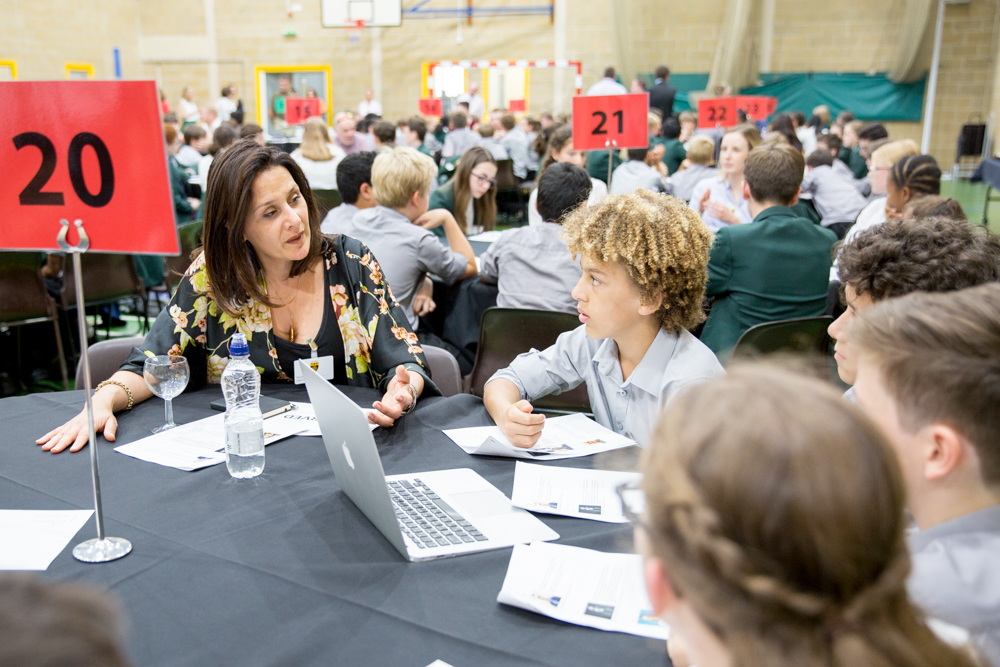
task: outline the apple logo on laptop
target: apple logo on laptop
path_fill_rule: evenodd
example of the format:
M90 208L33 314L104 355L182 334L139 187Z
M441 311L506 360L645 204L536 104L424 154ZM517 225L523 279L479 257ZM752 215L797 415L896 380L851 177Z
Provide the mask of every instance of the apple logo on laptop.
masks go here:
M348 464L352 470L355 469L355 465L352 459L351 453L346 444L345 440L342 444L342 449Z

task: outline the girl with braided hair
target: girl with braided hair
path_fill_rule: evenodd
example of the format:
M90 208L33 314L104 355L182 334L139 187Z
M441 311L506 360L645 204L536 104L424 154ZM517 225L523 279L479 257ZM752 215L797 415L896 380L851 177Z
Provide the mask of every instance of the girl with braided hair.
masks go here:
M682 643L691 661L701 667L972 667L970 657L938 640L908 598L905 583L911 567L905 540L904 485L894 453L873 424L828 385L781 370L759 366L733 369L729 375L689 389L666 408L642 462L646 508L636 542L646 557L646 580L654 611L673 628L670 643ZM668 645L678 667L685 661Z
M903 211L908 203L923 196L940 194L941 171L935 159L929 155L912 155L904 157L893 164L886 186L886 220L902 218Z

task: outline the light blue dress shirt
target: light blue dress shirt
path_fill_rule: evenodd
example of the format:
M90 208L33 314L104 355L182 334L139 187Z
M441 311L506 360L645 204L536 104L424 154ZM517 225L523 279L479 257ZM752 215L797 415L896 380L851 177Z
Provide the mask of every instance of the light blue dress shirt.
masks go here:
M639 364L627 380L623 378L617 345L613 339L594 340L586 335L586 324L561 334L554 345L542 351L532 350L517 357L510 366L495 373L489 380L507 379L518 387L521 398L532 401L542 396L569 391L585 381L594 417L598 423L645 446L663 408L686 387L724 375L725 371L712 351L686 330L670 333L661 329Z
M719 203L732 208L743 224L748 224L752 222L753 218L750 214L746 200L742 200L738 206L728 180L717 176L703 180L696 184L692 192L689 206L694 211L698 212L700 200L706 190L711 190L709 201ZM704 223L713 234L729 224L712 215L707 208L701 215Z

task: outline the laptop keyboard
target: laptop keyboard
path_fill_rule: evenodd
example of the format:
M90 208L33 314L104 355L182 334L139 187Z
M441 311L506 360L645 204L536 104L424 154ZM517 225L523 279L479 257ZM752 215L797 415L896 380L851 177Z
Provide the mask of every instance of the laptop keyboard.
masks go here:
M486 537L461 515L418 479L387 482L398 521L403 532L420 549L487 541Z

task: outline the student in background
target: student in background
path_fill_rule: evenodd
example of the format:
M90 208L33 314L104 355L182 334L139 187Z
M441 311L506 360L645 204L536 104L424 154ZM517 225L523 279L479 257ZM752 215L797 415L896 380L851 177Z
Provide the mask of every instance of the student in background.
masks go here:
M449 114L449 131L445 139L442 153L443 157L462 156L470 147L481 145L481 139L479 135L471 131L467 126L468 120L465 114L459 110Z
M231 83L222 89L220 97L215 104L219 120L223 122L230 120L232 114L237 111L238 105L238 92L235 84Z
M848 330L849 343L858 350L857 402L881 428L893 445L900 462L907 491L907 507L919 530L907 536L914 565L907 584L911 599L931 617L967 630L986 663L1000 665L1000 416L1000 285L993 283L948 294L914 294L880 303L861 315Z
M693 212L676 199L641 190L625 195L609 195L599 205L578 210L565 219L563 236L571 253L580 254L583 274L572 294L583 325L559 336L553 347L520 355L506 368L496 373L485 386L484 402L492 418L515 446L531 447L540 439L546 418L534 412L530 401L586 383L594 418L606 427L646 444L660 410L689 386L725 373L713 354L687 330L702 321L702 303L710 235Z
M858 143L859 153L867 160L871 155L870 146L874 141L884 140L889 138L888 132L882 124L875 122L864 125L858 132Z
M482 138L481 147L485 148L493 157L496 161L509 159L509 154L502 144L494 136L494 128L489 124L481 124L476 130Z
M848 230L868 203L854 186L853 181L833 170L834 157L825 149L817 149L806 158L807 171L801 185L801 192L811 194L813 205L821 217L821 225L833 231L839 239L844 238Z
M401 129L403 134L405 145L415 149L424 154L431 156L432 154L425 143L428 129L425 121L417 116L409 119Z
M836 158L832 168L839 174L849 178L854 179L853 173L844 161L838 158L843 147L842 140L838 135L831 134L822 134L817 137L814 150L824 148L832 155Z
M513 173L519 179L526 179L528 175L528 161L529 143L527 135L518 125L515 117L509 113L505 113L501 118L501 123L504 129L504 133L500 141L510 157L513 161Z
M700 182L717 176L718 170L709 166L714 155L715 143L708 137L701 134L692 138L688 145L686 161L691 165L674 173L670 180L674 195L686 201L690 201L694 187Z
M789 114L795 129L795 133L802 145L803 153L808 156L816 147L816 143L817 133L815 127L807 124L805 116L802 112L796 111Z
M168 158L168 174L170 181L174 212L175 223L180 224L194 219L195 215L199 208L201 203L200 199L188 197L186 185L187 179L184 171L177 162L176 155L181 146L176 129L173 125L165 124L164 128L166 147Z
M593 178L601 181L607 185L609 178L609 153L605 150L592 150L587 152L585 167L588 173ZM622 162L620 151L612 151L611 158L612 171L619 166Z
M722 138L719 160L721 171L718 176L706 179L698 183L693 189L689 206L701 215L704 222L710 231L715 232L724 227L730 225L750 223L753 219L743 195L744 167L748 154L760 144L760 135L755 127L750 125L739 125L727 131Z
M567 123L553 127L547 147L544 151L546 157L542 160L539 170L539 179L551 165L561 163L567 163L582 167L585 165L585 152L575 150L572 143L572 126ZM592 206L600 202L608 193L607 185L603 181L591 178L591 189L587 202L587 206ZM531 226L543 224L543 220L537 208L538 187L531 191L528 204L528 221Z
M715 298L700 339L721 357L726 357L744 331L757 324L795 318L821 316L825 312L832 247L837 240L835 233L796 215L789 207L797 202L804 165L803 154L785 143L756 147L747 159L743 190L754 224L728 226L720 229L715 238L708 267L709 277L706 294Z
M845 238L845 243L849 243L858 233L875 225L880 224L886 221L886 198L889 178L893 167L896 163L905 157L919 154L919 149L913 140L907 139L887 143L875 150L870 159L871 167L869 174L871 193L874 198L868 203L858 216L854 226L849 230ZM835 164L844 164L838 160Z
M213 134L213 141L208 150L208 154L199 161L198 166L198 179L202 192L207 192L207 181L210 168L213 161L220 153L231 145L236 140L237 130L227 123L218 128Z
M109 593L92 586L78 583L47 582L35 576L21 573L1 573L0 578L0 665L7 667L52 667L57 665L79 667L126 667L130 664L125 647L124 618L117 600Z
M254 142L261 146L266 146L266 141L262 128L258 125L252 123L243 125L240 129L240 140L249 138Z
M934 195L929 195L914 200L907 204L903 212L902 218L906 220L929 217L942 217L957 220L968 220L963 208L957 200Z
M865 157L861 153L858 134L865 125L864 121L852 120L844 125L843 134L843 148L838 158L844 161L851 170L854 177L860 179L867 175L868 170Z
M675 666L726 667L733 665L756 667L874 667L974 667L971 657L939 640L907 596L906 582L911 563L906 547L905 483L891 447L872 422L851 406L844 404L826 383L759 365L743 368L686 392L667 408L641 461L645 507L636 536L637 550L644 555L646 584L653 612L671 626L668 650Z
M428 209L432 210L443 209L449 212L457 222L459 229L465 234L492 230L496 221L496 182L497 168L496 161L486 149L479 145L468 149L460 159L455 173L449 181L432 193ZM442 229L438 235L446 231Z
M197 169L198 164L210 145L206 131L201 127L197 125L187 125L183 131L184 144L177 153L176 158L180 166L193 172Z
M679 114L678 119L681 129L678 139L684 144L685 149L688 149L688 143L694 135L697 128L697 114L692 111L684 111Z
M926 218L914 220L892 220L861 232L849 243L841 247L838 262L841 285L841 296L846 309L828 328L830 336L835 342L835 357L841 381L853 386L856 379L856 356L845 339L844 332L855 317L875 303L915 292L951 292L986 283L1000 281L1000 241L984 228L971 226L965 221L940 218ZM847 397L853 397L853 390L848 390Z
M539 211L544 220L543 224L506 230L480 258L481 279L484 283L497 284L499 289L497 307L522 308L577 313L576 301L571 294L581 275L580 264L567 249L566 242L560 238L563 218L587 203L592 187L590 177L580 166L564 162L550 165L540 177L537 190Z
M367 245L375 256L380 258L380 264L395 297L403 308L413 331L417 330L421 313L414 310L414 298L428 273L433 273L449 284L477 275L475 256L468 241L450 212L442 209L428 211L428 193L436 171L432 159L411 148L391 148L378 153L371 167L372 192L379 205L358 212L350 220L336 228L334 232L356 238ZM429 230L440 226L444 228L447 245L442 244Z
M800 151L803 151L803 146L795 131L795 127L790 115L785 113L781 113L774 117L770 124L770 132L778 133L785 137L790 145Z
M396 129L394 125L386 121L380 121L373 124L371 131L374 141L376 151L380 151L384 148L391 148L395 147L395 141Z
M670 189L658 170L648 165L646 161L648 149L643 148L639 149L627 149L628 160L620 165L613 173L611 185L609 189L609 194L625 194L640 189L646 189L652 192L669 193Z
M628 89L623 85L617 82L615 69L612 67L607 67L604 71L603 78L591 86L585 95L592 96L608 96L628 94Z
M663 155L661 160L666 167L668 175L672 175L676 173L681 164L687 156L685 148L679 138L681 130L680 124L678 120L672 117L664 119L662 126L662 139L656 142L663 146Z
M322 234L333 235L345 228L358 211L375 207L377 203L372 190L371 179L371 168L376 155L373 150L345 156L336 167L336 185L342 199L342 203L328 212L321 225Z
M321 117L313 117L306 120L301 146L292 152L291 156L301 168L307 179L312 189L332 190L337 188L337 169L340 162L346 155L344 151L330 140L325 122Z
M927 195L940 195L941 172L935 159L929 155L904 156L892 166L886 185L887 194L885 212L887 219L899 218L907 204L914 200Z

